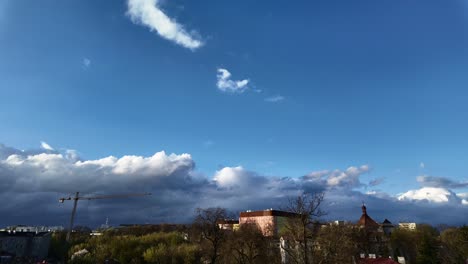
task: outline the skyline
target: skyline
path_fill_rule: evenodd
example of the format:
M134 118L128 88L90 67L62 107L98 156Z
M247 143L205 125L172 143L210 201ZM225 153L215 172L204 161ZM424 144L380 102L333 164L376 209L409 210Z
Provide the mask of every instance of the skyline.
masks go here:
M3 0L0 4L0 159L1 198L10 200L15 206L0 206L0 213L12 214L11 223L27 216L14 214L15 207L48 212L39 220L67 219L69 211L55 204L60 194L80 191L93 193L130 191L160 192L164 197L154 197L140 204L134 200L90 203L79 221L97 223L118 211L120 220L131 219L133 213L120 212L118 203L142 213L141 221L182 221L180 215L200 206L225 206L233 210L262 209L279 206L286 197L305 191L325 191L331 216L351 220L358 216L362 200L367 203L373 219L414 217L415 221L437 223L447 217L438 215L441 209L452 217L447 223L467 224L463 216L468 214L467 138L468 128L467 90L468 76L468 4L463 1L397 1L377 3L373 1L345 2L299 1L295 4L236 2L196 3L187 0L69 1L19 1Z

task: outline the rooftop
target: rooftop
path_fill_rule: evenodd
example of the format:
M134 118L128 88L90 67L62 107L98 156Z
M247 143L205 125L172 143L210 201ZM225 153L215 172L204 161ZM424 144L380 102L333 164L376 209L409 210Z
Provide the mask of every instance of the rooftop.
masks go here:
M379 224L374 220L367 214L367 210L365 205L362 205L362 215L359 220L358 222L358 226L359 225L370 228L374 228L379 227Z
M296 217L300 215L298 214L284 211L276 210L268 209L270 210L256 211L251 211L241 212L240 215L241 219L243 217L250 217L269 216L290 217Z

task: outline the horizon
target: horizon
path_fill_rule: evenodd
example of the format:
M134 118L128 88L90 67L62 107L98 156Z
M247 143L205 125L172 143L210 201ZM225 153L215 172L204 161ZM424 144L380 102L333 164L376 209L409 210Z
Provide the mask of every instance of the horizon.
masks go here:
M72 203L58 204L58 198L78 192L88 195L98 195L151 192L153 196L79 202L75 225L97 225L107 218L122 222L178 223L190 220L196 208L222 207L232 211L279 208L290 198L304 193L325 192L324 208L331 220L357 220L364 201L372 218L381 221L460 225L468 225L468 136L468 89L468 2L427 0L379 2L371 1L299 1L289 5L278 3L253 3L247 0L200 3L188 0L52 1L2 0L0 5L0 197L4 202L0 207L0 225L68 225Z

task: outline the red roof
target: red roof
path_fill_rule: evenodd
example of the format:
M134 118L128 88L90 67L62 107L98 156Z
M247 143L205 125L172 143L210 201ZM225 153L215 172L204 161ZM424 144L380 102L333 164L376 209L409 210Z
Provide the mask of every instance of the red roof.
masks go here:
M358 225L362 225L362 226L375 228L379 227L379 224L375 221L368 215L367 216L367 211L365 206L363 204L362 209L362 215L358 222Z
M388 258L374 258L376 259L371 258L367 258L365 259L361 259L359 260L359 264L400 264L392 259Z

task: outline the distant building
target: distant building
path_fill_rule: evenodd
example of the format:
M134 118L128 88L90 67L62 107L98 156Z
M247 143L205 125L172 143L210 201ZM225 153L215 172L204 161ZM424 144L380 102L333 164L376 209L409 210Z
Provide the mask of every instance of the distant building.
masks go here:
M217 221L218 227L221 229L234 231L238 229L239 227L239 220L229 219L221 219Z
M294 213L276 210L268 209L269 210L257 211L248 211L240 213L239 223L242 227L243 224L256 224L261 231L265 236L274 236L278 235L279 231L285 225L288 218L298 217L299 215Z
M332 222L331 221L330 225L342 226L345 225L345 221L341 220L336 220Z
M10 254L16 257L24 257L45 258L47 257L50 244L51 237L51 233L47 232L29 232L23 231L17 232L16 230L12 230L0 232L0 249L2 252Z
M61 226L34 226L20 225L16 225L14 226L10 226L0 231L7 231L26 232L54 232L63 231L65 227Z
M391 235L392 231L393 233L394 225L387 219L386 218L382 224L381 224L383 231L386 235Z
M417 223L404 222L406 223L399 223L399 228L409 230L416 230L417 225L415 224Z
M361 208L362 208L362 214L358 222L357 223L358 225L368 229L377 229L381 226L367 214L367 209L365 205L363 204Z
M357 221L357 226L364 229L368 240L368 247L361 253L366 253L370 255L369 259L375 259L376 256L384 255L388 254L389 249L388 244L389 240L389 236L393 230L393 226L391 222L386 218L382 224L380 224L374 220L368 215L366 206L363 204L361 208L362 210L362 214L358 222ZM362 262L365 263L372 263L370 262ZM378 261L374 263L379 263Z

